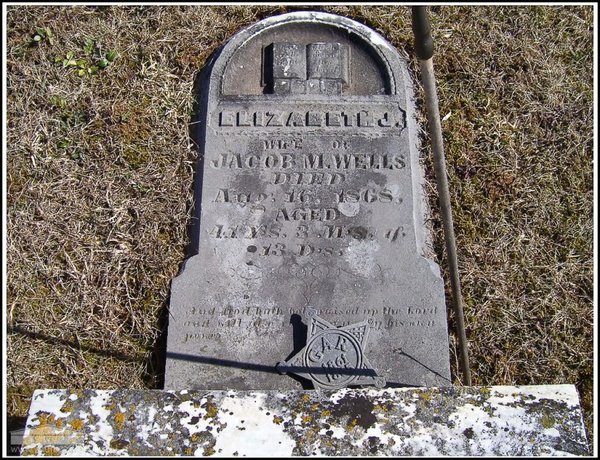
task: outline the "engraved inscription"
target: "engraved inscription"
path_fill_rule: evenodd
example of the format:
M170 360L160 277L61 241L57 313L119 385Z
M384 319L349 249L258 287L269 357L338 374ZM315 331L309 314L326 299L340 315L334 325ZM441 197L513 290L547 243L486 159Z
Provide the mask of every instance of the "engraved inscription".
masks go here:
M338 170L352 170L361 169L366 170L403 169L406 165L406 160L403 154L357 153L308 153L298 157L290 154L281 154L269 153L264 155L258 154L220 154L217 159L210 161L211 167L215 169L230 169L234 170L247 169L294 169L317 170L331 169ZM312 184L321 182L308 182Z
M308 326L307 343L305 347L293 357L286 361L278 364L277 368L284 373L292 373L309 378L314 384L316 389L334 389L350 385L374 385L381 387L385 385L385 379L379 377L365 355L365 351L369 336L369 325L363 321L348 326L336 327L318 316L315 309L309 308L307 313L310 319Z
M344 247L324 246L311 239L338 240L349 239L379 241L384 244L400 242L406 235L403 226L387 227L365 225L364 219L371 211L371 206L403 206L404 200L397 185L372 184L362 178L362 174L403 171L407 165L404 153L389 153L382 149L366 152L366 143L341 137L322 139L316 135L302 138L292 137L265 138L259 135L257 140L246 143L246 151L223 152L208 160L210 167L232 176L239 170L267 172L268 186L260 191L239 184L235 187L219 187L213 193L212 205L247 207L247 214L238 214L238 222L228 219L205 228L209 237L220 240L231 239L279 239L278 246L264 245L257 255L275 255L285 253L300 257L329 256L341 256L345 254ZM263 216L260 225L249 222L258 213ZM304 239L293 244L289 238ZM226 175L223 184L227 183Z
M221 308L215 307L200 308L193 307L187 311L186 319L184 325L188 331L182 338L183 343L190 341L200 341L207 338L221 336L226 330L251 330L265 334L286 326L291 315L305 315L308 307L266 307L259 305L237 306L229 305ZM347 326L362 319L374 331L385 331L431 328L435 326L436 322L434 318L437 313L437 307L420 308L411 306L394 308L390 307L341 307L332 307L314 308L317 315L347 319L336 321L336 325L340 327ZM285 254L285 248L268 246L255 249L260 253L281 256ZM312 270L313 275L320 277L329 274L326 270ZM314 356L318 356L320 350L316 349ZM412 317L418 314L418 318Z
M360 369L362 364L362 359L360 347L356 339L345 331L329 330L316 335L307 346L306 351L306 362L308 367L314 367L321 368L326 370L325 374L311 373L312 378L319 383L327 385L344 385L352 381L353 377L351 373L347 374L336 372L336 369Z
M360 110L356 111L344 110L319 111L315 110L301 111L295 110L285 111L273 109L264 111L258 110L222 110L216 114L219 127L242 127L246 128L269 127L316 128L318 127L339 128L405 128L405 120L404 113L399 110L395 112L379 110Z
M329 107L323 109L227 108L219 111L217 127L233 129L249 135L214 154L207 152L206 161L215 174L221 174L218 187L210 191L213 221L204 230L212 241L230 244L242 240L246 243L239 252L243 269L232 271L247 279L256 279L259 272L271 276L269 267L280 266L277 273L287 273L297 280L291 287L297 286L307 304L318 293L317 285L327 279L337 282L345 277L370 276L333 265L331 269L321 264L338 258L343 265L343 257L353 257L359 246L351 251L350 242L376 244L377 249L400 245L407 234L404 226L393 219L385 219L389 209L395 214L406 202L397 181L408 180L406 152L388 147L388 138L374 139L324 135L307 128L345 128L375 130L389 133L391 139L402 134L406 116L396 105L371 108ZM189 333L184 340L200 340L207 334L222 334L229 330L245 330L263 334L285 327L290 315L303 313L305 306L279 306L267 315L255 305L244 304L239 306L212 306L212 321L203 320L202 314L190 312ZM338 324L344 326L366 317L365 323L375 331L434 327L434 313L418 313L409 306L394 312L388 307L377 306L347 309L334 306L316 309L319 314L346 318ZM327 339L323 338L319 345L315 344L308 359L320 365L353 361L355 355L344 353L333 344L329 350ZM262 134L259 128L277 127L284 131L274 136ZM261 177L260 189L252 179L248 183L236 177ZM285 129L306 129L304 134L284 135ZM336 380L339 376L332 374L326 378ZM218 255L222 245L214 248ZM378 212L383 218L371 217ZM380 272L382 287L385 278ZM349 345L342 341L339 348ZM254 274L245 273L251 268Z

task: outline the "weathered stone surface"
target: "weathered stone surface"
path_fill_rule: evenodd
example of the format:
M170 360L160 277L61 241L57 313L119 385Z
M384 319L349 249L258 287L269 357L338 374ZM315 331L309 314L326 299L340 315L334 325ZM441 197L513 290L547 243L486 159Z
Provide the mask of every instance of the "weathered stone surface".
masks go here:
M377 375L365 354L365 345L368 341L370 327L366 321L342 327L336 327L316 315L316 311L312 310L308 312L309 319L307 341L306 346L290 359L277 365L278 371L302 377L311 381L315 390L334 390L346 387L372 385L382 388L386 385L385 379Z
M291 357L306 344L306 324L300 320L312 306L319 316L337 327L367 321L371 330L367 351L371 364L390 386L440 386L451 385L443 283L437 266L422 256L424 242L422 175L419 165L412 85L404 59L374 31L348 19L321 13L294 13L264 20L234 36L205 71L197 141L203 153L197 172L197 231L194 242L198 253L187 261L181 274L173 281L169 317L165 389L296 389L299 383L275 370L276 364Z
M413 388L380 390L344 389L319 395L312 391L214 391L90 390L80 391L58 390L39 390L34 393L23 441L23 455L183 455L252 456L257 457L303 455L383 455L472 456L589 455L577 392L571 384L550 386Z

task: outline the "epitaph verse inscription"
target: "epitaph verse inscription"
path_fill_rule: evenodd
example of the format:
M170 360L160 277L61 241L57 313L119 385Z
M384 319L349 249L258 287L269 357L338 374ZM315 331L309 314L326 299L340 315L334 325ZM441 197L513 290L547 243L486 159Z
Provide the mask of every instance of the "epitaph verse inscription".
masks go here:
M198 254L188 259L182 273L173 281L170 311L165 388L258 389L294 388L295 381L278 373L275 366L302 332L302 318L310 305L318 316L340 328L364 321L377 348L368 359L388 385L449 385L448 348L443 284L435 266L421 256L422 226L421 187L408 76L404 64L391 48L377 48L366 54L360 41L365 27L344 19L319 13L323 24L314 31L296 38L299 24L311 28L302 12L283 16L278 27L263 28L260 23L237 36L227 45L210 70L202 145L203 157L198 202ZM270 72L243 73L262 93L225 94L227 85L244 66L252 67L253 59L273 67ZM356 94L365 84L361 79L377 82L384 73L387 80L372 95ZM343 25L355 35L341 34L333 45L315 47L315 43L328 43ZM283 80L296 88L292 91L276 90ZM317 63L320 55L336 61L327 66ZM286 57L299 56L286 71ZM295 24L284 42L280 40L289 25Z

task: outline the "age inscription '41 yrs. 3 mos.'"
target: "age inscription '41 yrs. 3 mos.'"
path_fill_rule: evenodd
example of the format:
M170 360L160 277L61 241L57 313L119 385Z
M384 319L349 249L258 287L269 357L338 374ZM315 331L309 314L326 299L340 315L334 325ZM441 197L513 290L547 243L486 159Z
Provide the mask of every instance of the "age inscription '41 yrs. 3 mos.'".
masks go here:
M411 84L403 58L380 37L362 25L346 19L322 13L294 13L262 21L236 35L204 72L205 86L198 139L203 155L198 169L196 254L186 261L185 268L173 282L169 322L165 388L205 388L276 389L295 388L296 381L275 371L275 365L303 347L307 329L300 319L309 308L339 328L365 320L370 325L370 360L390 385L449 385L448 350L443 284L436 265L421 256L424 238L421 173L419 168Z

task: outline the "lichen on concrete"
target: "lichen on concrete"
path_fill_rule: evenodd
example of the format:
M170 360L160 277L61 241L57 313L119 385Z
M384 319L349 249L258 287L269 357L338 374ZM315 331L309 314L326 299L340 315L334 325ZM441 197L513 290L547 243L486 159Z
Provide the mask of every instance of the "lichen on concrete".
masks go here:
M476 387L369 389L344 389L336 391L220 391L88 390L76 392L68 390L38 390L34 395L24 436L23 455L153 455L219 456L400 455L588 455L587 444L576 389L569 385L518 387Z

